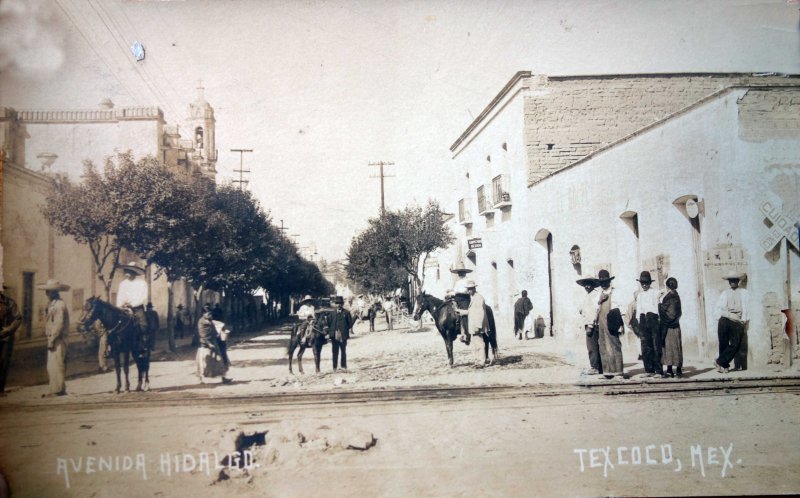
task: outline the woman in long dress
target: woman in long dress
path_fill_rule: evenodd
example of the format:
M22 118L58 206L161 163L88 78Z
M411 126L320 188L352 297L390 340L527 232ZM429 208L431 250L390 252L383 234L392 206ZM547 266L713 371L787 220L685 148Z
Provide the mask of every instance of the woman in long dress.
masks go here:
M668 366L667 370L663 377L674 377L673 366L676 366L676 372L678 377L682 377L682 365L683 361L682 348L682 340L679 320L682 314L681 307L681 301L677 291L678 283L675 278L671 277L666 280L666 285L669 290L662 298L659 305L660 325L660 333L663 345L663 349L662 364Z
M219 335L212 319L212 314L210 306L204 304L203 314L198 321L198 332L200 343L196 357L197 369L197 373L201 383L205 383L207 378L221 376L223 384L231 381L225 377L228 367L221 354L219 343Z

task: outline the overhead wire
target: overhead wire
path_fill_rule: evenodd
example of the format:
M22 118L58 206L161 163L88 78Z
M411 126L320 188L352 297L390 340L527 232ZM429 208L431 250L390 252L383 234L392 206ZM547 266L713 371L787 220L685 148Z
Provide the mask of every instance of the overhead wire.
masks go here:
M134 88L131 87L120 78L116 71L109 63L106 59L97 49L94 42L93 43L80 27L73 15L64 7L63 2L66 0L55 0L56 3L81 36L86 42L89 47L107 68L111 74L118 82L129 96L134 99L140 98Z

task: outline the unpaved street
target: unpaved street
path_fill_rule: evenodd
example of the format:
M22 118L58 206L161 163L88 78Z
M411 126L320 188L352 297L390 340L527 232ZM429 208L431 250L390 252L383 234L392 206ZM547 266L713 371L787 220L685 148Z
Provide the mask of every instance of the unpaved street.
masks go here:
M614 385L580 376L581 367L552 352L550 340L514 342L501 336L501 364L479 371L468 366L468 349L457 345L456 368L448 368L441 340L431 330L365 333L360 324L349 351L350 372L331 374L329 348L325 348L321 375L314 375L310 352L305 361L306 375L289 376L283 349L287 338L284 329L249 338L231 347L233 385L200 385L192 375L191 351L153 364L153 392L112 395L113 379L108 373L69 380L69 396L44 400L37 398L44 385L14 389L4 401L0 421L0 453L2 468L16 496L304 496L540 496L746 494L799 492L800 480L792 464L800 460L800 401L796 387L742 387L744 376L727 390L701 391L712 374L698 366L686 370L695 375L680 382L639 379L633 364L631 378ZM263 434L263 443L249 447L247 469L232 468L222 460L238 434ZM413 386L439 387L442 391L401 396ZM659 389L658 393L634 394L639 389ZM766 386L777 381L751 381Z

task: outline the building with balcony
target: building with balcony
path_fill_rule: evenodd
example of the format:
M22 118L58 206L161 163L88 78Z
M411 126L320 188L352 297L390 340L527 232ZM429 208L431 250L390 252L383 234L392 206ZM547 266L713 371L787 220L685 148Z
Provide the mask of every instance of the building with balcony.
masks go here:
M512 306L522 289L528 290L536 316L542 317L550 334L579 360L587 355L576 309L584 291L574 281L607 268L616 278L613 283L625 302L632 301L640 271L649 270L661 290L668 275L677 278L683 303L682 329L685 355L712 361L717 351L715 304L728 283L721 278L729 269L746 273L752 312L748 333L750 360L756 364L779 361L782 347L780 308L800 309L800 257L796 225L800 216L800 90L800 78L793 76L741 74L660 74L580 76L546 76L519 71L451 146L454 168L461 177L461 195L448 202L458 209L459 221L452 226L459 240L437 256L442 265L451 265L463 257L487 302L495 308L501 342L513 338ZM631 333L624 341L635 352L636 340Z
M57 235L40 213L49 187L49 176L56 173L66 174L74 181L81 181L84 160L90 160L99 167L117 151L132 151L135 158L151 155L160 158L168 167L201 173L213 179L216 175L215 122L213 109L205 100L199 87L197 98L189 105L188 116L183 128L165 123L163 112L157 107L117 107L106 98L97 109L71 109L33 110L0 108L0 147L2 151L3 192L2 205L2 279L24 314L24 325L17 335L21 339L40 339L43 335L46 296L34 286L51 278L57 278L70 285L72 289L62 294L74 317L78 317L85 298L102 293L103 286L95 277L96 271L91 253L87 246L77 244L72 238ZM165 278L156 279L152 271L146 277L151 281L150 298L165 324L167 314L168 288ZM189 286L179 282L173 286L176 303L192 304ZM121 263L129 263L136 255L122 254ZM188 138L182 140L180 130L192 130ZM112 286L112 303L118 286L117 280Z

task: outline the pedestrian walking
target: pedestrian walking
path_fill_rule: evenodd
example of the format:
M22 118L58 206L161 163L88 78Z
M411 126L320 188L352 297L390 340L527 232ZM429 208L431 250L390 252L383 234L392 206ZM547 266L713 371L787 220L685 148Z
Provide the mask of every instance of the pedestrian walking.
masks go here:
M346 350L349 337L349 332L352 327L352 318L349 312L343 308L344 302L342 296L335 296L334 301L336 308L330 315L330 322L328 326L328 332L332 347L332 354L333 370L337 371L339 360L339 356L341 353L341 369L347 370L347 359Z
M719 356L714 360L714 365L719 373L728 373L731 362L739 352L742 343L746 325L749 320L749 293L744 289L740 288L740 282L745 275L732 271L722 278L729 282L729 288L723 291L717 303L716 313L719 318L718 323Z
M387 295L382 303L382 307L386 317L388 330L391 331L393 330L394 318L394 314L397 309L397 306L392 295Z
M59 396L67 394L65 385L66 367L67 338L69 331L69 314L67 306L60 296L60 292L69 290L70 286L62 284L57 280L51 278L44 284L38 285L37 288L44 290L49 300L46 313L45 333L47 340L47 369L49 380L49 392L45 396Z
M470 299L468 311L468 319L469 333L472 339L472 348L475 358L475 366L482 369L488 362L485 351L485 344L488 339L486 336L488 329L488 320L485 309L485 300L483 296L477 292L475 281L469 280L465 285L469 293Z
M203 308L203 313L198 321L198 329L199 345L196 357L196 370L201 383L206 383L206 379L221 376L223 383L229 383L230 379L226 378L227 368L220 351L218 340L219 336L212 319L211 305L206 304Z
M652 288L652 279L649 271L642 271L638 280L641 288L634 292L633 316L638 317L638 334L641 344L642 359L646 376L663 376L663 368L661 363L662 347L661 331L659 321L659 297L657 291Z
M679 320L682 314L680 297L677 291L678 283L674 277L669 277L666 281L666 285L668 290L663 296L659 304L660 325L661 329L660 333L664 346L662 360L662 365L667 365L667 370L664 376L675 377L676 372L678 377L682 377L682 369L683 359L681 330ZM673 366L678 370L673 373Z
M527 317L533 308L532 303L528 296L527 290L522 290L520 298L514 303L514 329L515 337L522 341L524 330L525 339L529 339L528 334L529 330L525 330L525 322Z
M598 314L599 310L599 298L600 294L598 281L594 278L584 278L576 281L587 293L578 310L581 316L581 320L586 338L586 342L590 368L587 372L588 375L598 375L603 373L599 344Z
M11 363L15 339L15 334L22 322L22 316L14 300L6 293L8 287L4 284L0 290L0 396L5 394L5 386Z
M621 306L611 282L615 277L611 276L607 270L600 270L597 279L601 289L598 299L598 330L599 334L598 341L603 374L607 379L616 376L623 377L623 361L620 337L624 330L623 320L621 313Z

